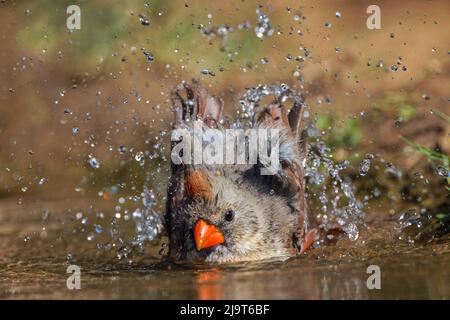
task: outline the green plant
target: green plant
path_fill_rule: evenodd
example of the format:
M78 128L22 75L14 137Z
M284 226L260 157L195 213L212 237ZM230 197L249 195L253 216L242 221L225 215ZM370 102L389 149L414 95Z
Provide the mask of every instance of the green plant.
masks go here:
M407 143L416 151L422 154L427 157L428 161L434 164L438 163L440 168L443 168L442 172L446 173L447 177L446 176L447 184L446 189L450 192L450 173L449 175L450 167L450 156L443 153L426 147L422 145L403 137L400 138ZM444 113L437 110L433 110L433 114L446 122L450 123L450 117Z

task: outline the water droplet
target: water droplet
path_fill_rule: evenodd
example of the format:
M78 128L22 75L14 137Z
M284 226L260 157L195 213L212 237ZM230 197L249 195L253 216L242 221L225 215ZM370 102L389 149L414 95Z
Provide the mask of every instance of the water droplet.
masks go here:
M242 23L241 22L238 26L238 29L243 30L249 30L251 28L251 24L247 21L246 21Z
M427 100L431 100L431 96L425 93L422 94L422 99Z
M381 194L381 193L380 189L376 188L375 187L372 191L373 196L375 197L379 197Z
M399 222L399 226L401 230L404 230L409 227L414 225L420 228L422 225L421 216L417 211L415 208L412 208L401 214L398 220ZM425 213L424 218L426 215Z
M371 160L375 157L371 154L366 154L366 155L362 162L360 166L359 171L360 176L365 176L368 172L370 170L371 162Z
M141 162L144 158L144 153L141 151L140 151L136 153L134 157L135 160L139 162Z
M134 217L132 218L140 219L142 216L142 212L138 209L134 211L132 215Z
M344 228L344 230L347 234L348 238L353 241L355 241L357 240L359 236L359 232L357 227L355 223L348 223Z
M119 146L118 150L120 154L125 154L127 151L127 147L126 147L122 145L123 146Z
M439 166L437 169L437 174L441 177L446 178L450 178L450 174L448 169L443 166Z
M41 219L43 220L47 220L49 216L49 214L50 214L48 209L46 209L42 212Z
M94 157L90 155L88 161L89 164L92 168L97 169L100 167L100 163L99 160L98 160Z
M259 8L256 11L256 12L258 19L255 29L256 36L259 38L268 37L272 36L274 32L271 21L269 20L268 16L262 13Z
M95 225L95 232L98 234L102 233L103 229L104 228L100 225Z
M147 51L143 51L144 56L145 55L148 62L153 62L155 58L154 57L152 53L151 55L151 53Z
M215 76L215 73L212 71L208 69L203 69L199 72L202 74L206 75Z
M139 13L139 19L141 24L145 26L149 26L150 25L150 21L145 15L141 13L140 15Z
M48 235L47 231L45 230L44 230L40 232L40 238L42 239L46 239Z

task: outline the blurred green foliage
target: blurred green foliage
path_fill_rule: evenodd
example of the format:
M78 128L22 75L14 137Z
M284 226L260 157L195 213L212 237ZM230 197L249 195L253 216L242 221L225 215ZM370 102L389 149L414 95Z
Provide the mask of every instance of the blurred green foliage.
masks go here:
M27 25L18 32L18 41L24 49L37 53L45 52L62 55L70 62L66 66L70 73L77 75L93 71L101 65L106 66L112 71L120 69L121 57L132 54L141 54L141 50L147 50L155 56L155 64L162 66L169 64L183 64L187 72L198 74L200 69L207 68L216 70L220 68L231 69L244 65L267 48L267 44L256 37L252 27L248 30L237 30L237 25L245 21L245 17L256 20L255 11L257 5L245 4L240 12L224 20L220 13L215 12L214 18L209 24L208 11L199 3L187 5L182 1L165 1L161 0L145 1L118 0L114 1L46 1L21 3ZM226 22L236 30L230 34L225 52L220 50L220 40L217 36L211 40L201 35L201 26L214 27ZM66 7L75 4L81 8L81 30L69 31L66 27ZM150 26L145 26L140 23L139 14L145 15L150 20ZM146 61L143 54L142 62ZM132 47L137 48L131 52Z
M392 113L403 121L407 121L413 118L417 113L417 109L415 104L405 92L388 92L381 98L377 100L373 103L374 108L381 114L381 117L386 114Z
M337 114L319 114L316 119L317 128L325 132L326 132L325 139L328 145L338 148L342 147L351 149L357 147L361 141L363 134L361 128L361 119L354 117L341 120Z
M235 0L223 2L150 0L119 0L99 1L77 0L3 2L4 28L7 32L2 71L11 78L4 85L7 104L14 104L20 113L33 116L17 117L17 111L7 107L0 110L0 129L5 132L1 137L5 149L0 155L1 168L8 167L0 187L17 192L36 177L47 176L52 185L72 186L86 176L85 188L95 183L94 188L123 183L142 185L146 171L154 171L162 165L156 161L139 167L132 157L133 153L117 156L117 146L123 144L138 151L148 149L149 145L144 143L149 127L155 127L151 135L169 128L170 110L167 96L172 87L182 80L198 77L215 93L220 93L227 103L235 103L246 88L261 83L284 82L305 93L308 103L320 95L329 94L335 102L331 113L323 108L317 110L317 127L324 132L324 139L338 161L348 159L355 165L366 152L371 152L384 143L384 136L395 136L393 144L400 144L393 124L395 119L410 120L419 115L417 93L431 81L434 88L445 87L445 72L436 73L426 82L418 84L417 75L430 63L434 70L444 69L447 54L439 48L435 54L425 45L412 49L405 44L417 38L417 34L410 35L410 26L396 26L399 6L392 4L390 10L385 10L386 25L381 32L369 31L361 20L361 4L356 1L341 5L334 2L299 2L282 0L270 3ZM273 37L260 39L255 35L256 9L260 4L275 28ZM395 59L399 54L408 65L408 72L391 73L383 68L367 67L366 60L382 59L386 61ZM66 27L66 7L74 4L81 7L81 30L68 31ZM202 27L214 28L223 24L233 27L223 51L221 36L204 36L201 31ZM447 35L441 21L432 37L423 37L439 44ZM92 152L103 165L94 172L86 164L86 156ZM82 140L94 132L99 143L92 149ZM389 20L396 29L405 29L400 43L400 30L396 31L396 40L390 40ZM415 31L425 34L435 25L430 23ZM141 13L151 21L149 26L142 25L139 19ZM79 136L72 136L70 126L80 126ZM153 54L154 62L147 62L143 49ZM214 71L215 77L200 74L202 68ZM248 30L238 29L238 25L248 21L251 26ZM392 41L390 51L382 44L385 39ZM441 108L447 101L440 99L435 106ZM68 91L65 98L58 96L62 89ZM34 148L35 156L29 156L25 151ZM72 108L73 114L64 114L65 107ZM84 121L86 113L91 113L92 121ZM334 17L337 10L343 13L342 19ZM134 100L135 95L143 96L142 103ZM119 128L121 133L104 135ZM331 29L324 27L326 21L332 23ZM382 138L377 131L386 129ZM99 89L103 92L101 96L95 96ZM77 90L69 89L75 82ZM237 103L228 110L240 107ZM436 9L433 16L439 19ZM360 117L363 108L367 113ZM154 184L161 184L156 177ZM382 97L373 103L374 97ZM119 120L126 124L116 125ZM305 47L310 54L307 58Z
M401 138L412 147L416 151L423 155L427 158L429 162L436 166L436 164L441 168L440 170L444 171L447 175L446 179L448 186L446 187L449 192L450 190L450 156L443 153L424 146L408 139L404 137ZM450 125L450 117L444 113L434 109L433 113L439 118L445 121Z

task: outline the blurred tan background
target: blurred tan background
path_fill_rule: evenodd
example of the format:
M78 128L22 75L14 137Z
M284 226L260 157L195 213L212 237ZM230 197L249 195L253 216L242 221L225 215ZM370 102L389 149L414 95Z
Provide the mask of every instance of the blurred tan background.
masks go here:
M435 109L450 113L450 1L385 1L232 1L168 0L132 1L14 1L1 0L0 9L0 196L41 194L45 197L70 197L117 184L124 189L141 190L144 179L159 192L164 192L167 163L160 155L167 154L167 143L153 145L168 136L160 133L170 129L170 90L181 81L197 77L211 92L225 99L229 114L234 114L245 88L261 84L283 82L304 92L319 127L326 131L327 142L332 146L336 161L351 159L358 161L368 152L379 154L404 170L413 170L426 164L423 156L409 153L406 144L400 140L401 134L428 147L437 147L448 154L450 149L447 125L432 115L429 110ZM258 4L273 24L274 35L260 39L255 35ZM81 29L68 33L66 7L74 3L81 7ZM376 3L381 9L381 30L368 30L366 7ZM221 37L202 34L202 27L213 28L225 24L233 28L223 49ZM101 162L98 170L88 166L89 154ZM147 152L142 166L135 159L139 152ZM140 14L148 18L149 26L141 24ZM252 26L247 30L237 27L247 22ZM144 51L154 56L154 62L148 61ZM215 75L203 75L204 68ZM311 53L305 57L305 48Z

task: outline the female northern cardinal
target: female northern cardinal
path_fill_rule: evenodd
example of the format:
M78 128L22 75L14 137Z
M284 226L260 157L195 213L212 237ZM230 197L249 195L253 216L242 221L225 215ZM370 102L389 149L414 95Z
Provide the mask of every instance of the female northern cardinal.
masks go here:
M170 240L170 256L178 260L201 261L213 263L229 263L267 259L285 259L305 251L313 244L316 229L311 229L306 206L304 172L306 152L300 137L301 133L300 126L302 101L296 101L288 115L283 105L275 101L267 107L258 107L254 116L254 128L279 128L279 140L280 170L274 175L261 175L261 163L250 165L219 165L211 166L172 163L172 173L168 189L167 205L165 219L166 227ZM174 128L192 128L194 121L200 121L204 127L224 130L229 127L228 123L223 117L223 104L217 99L209 95L194 82L192 86L187 84L180 85L171 95L175 114Z

